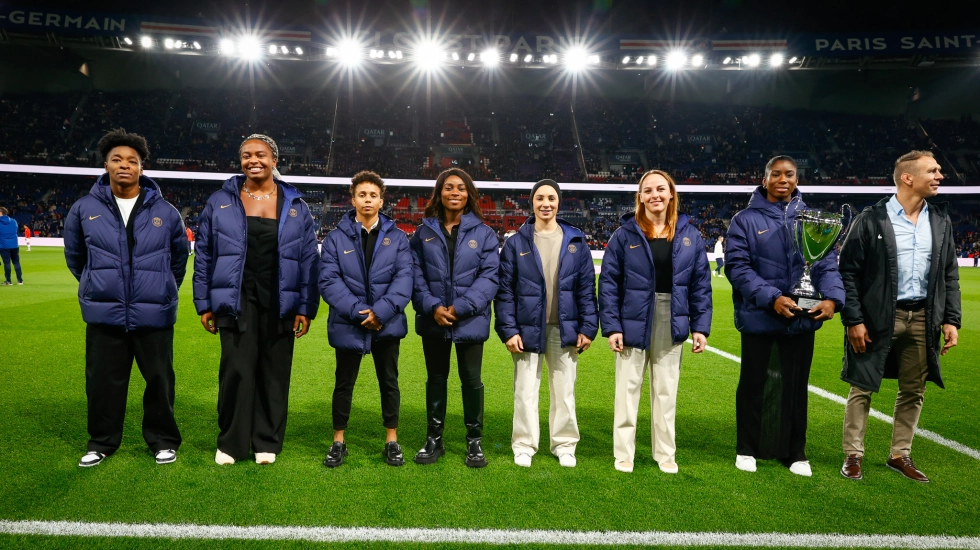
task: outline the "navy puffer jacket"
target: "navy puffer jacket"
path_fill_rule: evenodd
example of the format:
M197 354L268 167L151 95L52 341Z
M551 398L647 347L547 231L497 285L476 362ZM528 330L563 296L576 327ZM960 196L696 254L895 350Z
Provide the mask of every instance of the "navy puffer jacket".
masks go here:
M210 311L216 316L239 316L241 312L241 291L247 244L247 228L245 210L239 194L246 176L239 174L225 181L221 189L212 194L200 216L196 244L194 284L194 300L198 315ZM319 305L319 295L317 291L318 271L317 243L313 219L301 193L294 187L284 182L275 180L283 189L284 199L278 227L279 315L282 320L301 315L314 319Z
M733 288L735 326L738 331L753 334L797 334L816 331L823 324L808 317L786 318L776 313L772 306L778 297L787 295L803 274L803 258L793 247L790 226L800 210L807 208L801 199L788 202L769 202L761 185L752 194L748 208L737 213L732 219L726 239L724 271ZM811 268L811 277L814 287L823 297L835 302L835 311L840 311L844 305L845 295L838 267L837 252L832 252ZM798 188L793 194L794 199L799 196Z
M407 335L407 320L404 311L411 298L413 286L412 261L407 237L390 218L380 215L378 239L372 254L372 264L366 274L362 238L362 227L352 210L341 219L336 228L327 234L322 244L319 280L320 295L330 305L327 330L330 345L337 349L369 353L373 339L401 339ZM357 312L371 309L382 326L381 331L372 331L360 325L368 316Z
M603 257L598 296L602 334L607 337L615 333L622 333L625 346L645 350L649 348L654 319L656 278L652 255L645 236L631 213L622 218L620 227L611 236ZM702 236L686 214L679 214L672 246L671 336L674 344L681 344L692 331L709 336L712 314L712 294L710 269Z
M495 302L495 330L503 342L520 333L525 352L543 353L546 348L546 285L540 255L534 243L534 218L532 217L504 244L500 261L500 285ZM576 346L578 334L594 339L598 331L598 322L594 263L583 232L559 218L563 234L559 258L558 277L559 294L558 299L559 326L562 347Z
M108 174L103 174L87 195L75 202L68 213L63 231L66 261L69 269L79 282L78 296L85 323L122 327L128 330L172 327L176 322L178 302L178 289L184 277L188 255L188 242L182 220L177 210L163 199L158 184L143 175L138 180L144 194L143 202L133 217L134 248L129 250L127 230L110 188Z
M413 262L414 288L412 301L416 314L416 333L424 337L441 337L459 343L485 342L490 336L490 305L497 291L499 256L497 235L474 214L468 213L461 216L455 253L452 281L450 277L447 243L438 218L426 218L413 235L410 242ZM436 307L455 306L457 322L449 328L438 325L433 317Z

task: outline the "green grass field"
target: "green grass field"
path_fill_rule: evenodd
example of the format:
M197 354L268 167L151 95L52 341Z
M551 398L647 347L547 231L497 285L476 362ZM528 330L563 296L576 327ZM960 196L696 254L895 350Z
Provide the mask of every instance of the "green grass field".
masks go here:
M884 467L892 427L876 419L869 420L865 480L854 482L840 477L842 405L810 394L808 453L815 475L801 479L776 462L760 462L756 475L735 470L734 400L739 364L718 354L685 352L677 407L678 476L662 474L651 457L648 396L641 401L635 472L627 475L613 470L611 427L613 416L613 356L602 337L580 360L576 394L581 435L576 469L563 469L547 451L547 383L541 384L542 449L530 470L514 466L509 446L512 415L512 361L495 335L486 346L483 377L487 388L484 448L491 464L479 471L464 466L464 430L458 384L451 377L446 456L436 465L391 468L380 457L384 438L377 387L370 358L363 362L347 438L351 456L343 467L328 471L321 463L331 438L330 407L335 362L326 337L326 305L308 336L296 343L285 448L275 465L260 467L249 461L225 468L214 465L219 342L201 328L192 304L190 277L184 283L175 341L176 414L185 440L175 465L156 466L140 435L142 380L134 367L123 446L100 466L84 470L75 466L87 443L84 383L84 328L76 296L77 284L65 267L61 249L38 249L21 253L26 285L0 288L0 399L5 413L0 417L0 519L217 525L413 527L755 533L819 533L980 536L980 461L921 437L915 441L913 457L934 482L917 485ZM920 426L974 449L980 449L976 407L980 400L980 374L975 367L980 349L980 269L962 268L964 323L959 345L944 360L945 391L929 385ZM408 458L422 445L425 436L424 367L419 339L410 331L401 349L401 442ZM78 538L0 535L0 547L285 547L306 547L310 543ZM810 383L840 396L849 388L839 380L843 332L837 317L819 332ZM729 283L713 277L715 311L709 345L739 356L739 337L733 326ZM887 381L872 407L891 415L896 382Z

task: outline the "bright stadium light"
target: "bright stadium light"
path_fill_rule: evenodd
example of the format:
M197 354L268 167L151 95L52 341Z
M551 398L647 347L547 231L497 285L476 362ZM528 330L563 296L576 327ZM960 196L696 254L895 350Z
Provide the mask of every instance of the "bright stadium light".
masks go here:
M793 57L791 57L789 61L790 64L795 64L798 60L799 59L795 56Z
M198 41L194 41L193 44L194 49L199 50L201 50L201 46L199 42Z
M469 53L467 57L467 61L474 61L476 56L475 53L471 53L473 52Z
M174 47L174 43L173 39L169 38L166 38L164 42L165 48L168 49L173 49Z
M519 56L515 53L511 53L509 57L509 61L513 63L513 62L517 62Z
M682 68L686 62L686 55L681 51L673 51L667 54L666 60L667 68L675 70Z
M642 64L644 61L645 57L644 56L640 56L636 59L636 63L638 64Z
M289 53L289 49L285 46L281 46L280 50L282 54L287 54Z
M343 39L337 46L336 55L340 62L346 65L351 66L357 65L361 61L362 53L362 48L358 43L350 39Z
M396 56L395 54L396 59L402 59L403 55L403 53L400 49L395 52Z
M460 58L458 53L457 52L453 52L451 56L454 61L459 61Z
M128 37L124 37L123 40L124 41L126 45L131 45L133 44L132 40Z
M546 55L542 57L543 62L551 64L556 64L557 62L557 54L549 54L551 55Z
M623 65L624 64L628 64L630 62L631 58L630 56L624 56L622 60Z
M747 66L752 67L758 67L761 62L761 56L758 54L752 54L747 56L743 57L743 61Z
M770 66L775 67L781 66L784 61L784 56L780 53L775 53L770 56L769 62Z
M732 62L732 58L730 57L725 57L723 61L723 64L726 65L730 64Z
M526 63L528 63L532 61L533 60L533 56L530 54L526 54L523 60Z
M424 70L431 70L437 68L446 59L447 53L437 44L431 41L427 41L417 45L414 51L414 58L417 65Z
M697 54L691 57L691 67L702 67L704 64L704 56L700 54Z
M326 55L329 57L336 57L337 53L337 52L336 48L332 47L328 47L327 49L326 47Z
M296 47L295 49L295 53L298 55L303 55L303 49L300 47Z
M592 64L599 64L601 60L601 59L599 55L590 55L588 58L589 63Z
M578 47L573 47L566 50L564 57L564 62L568 70L572 72L577 72L582 70L588 65L588 54L584 48Z
M499 54L497 50L493 49L489 49L484 51L480 55L480 61L484 63L486 66L493 67L497 65L499 61Z
M141 46L144 48L152 48L153 46L153 41L150 37L146 36L142 36L140 40Z
M649 55L646 60L647 64L651 66L656 64L657 60L657 56L653 55Z
M269 53L274 55L278 53L278 46L276 45L269 45Z
M219 48L222 54L227 55L233 55L236 49L235 44L231 39L222 39L219 43Z
M252 37L244 37L239 40L238 47L239 54L244 58L248 60L258 59L261 55L261 46L256 38Z

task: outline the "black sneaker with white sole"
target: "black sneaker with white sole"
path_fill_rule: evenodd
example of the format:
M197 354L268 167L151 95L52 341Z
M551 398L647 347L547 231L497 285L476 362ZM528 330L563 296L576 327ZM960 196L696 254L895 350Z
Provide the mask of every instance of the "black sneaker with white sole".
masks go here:
M155 453L155 460L157 464L169 464L175 462L177 457L176 450L170 449L163 449Z
M90 467L95 466L101 463L101 462L108 456L100 452L90 451L83 456L80 460L78 464L79 467Z

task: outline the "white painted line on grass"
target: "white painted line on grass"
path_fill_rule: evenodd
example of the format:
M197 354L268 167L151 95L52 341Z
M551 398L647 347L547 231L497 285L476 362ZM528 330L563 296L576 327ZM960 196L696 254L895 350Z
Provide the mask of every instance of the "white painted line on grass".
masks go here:
M144 524L29 521L0 521L0 533L19 535L151 538L157 539L294 540L331 543L354 542L497 544L542 544L632 546L645 545L668 546L814 547L833 548L901 548L918 549L951 548L980 549L980 537L815 534L694 532L671 532L653 531L645 532L530 530L326 527L255 526L251 527L181 524Z
M916 430L916 436L924 438L976 459L980 461L980 451L944 437L934 432L918 427ZM840 396L822 389L813 385L808 385L808 389L811 393L835 402L842 405L846 405L846 398ZM735 362L740 362L741 358L735 355L711 346L706 346L706 350L726 358ZM870 416L890 424L894 422L894 418L872 408L869 412ZM693 343L689 338L686 343Z

